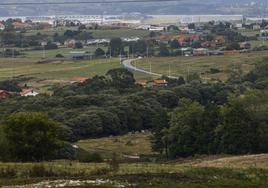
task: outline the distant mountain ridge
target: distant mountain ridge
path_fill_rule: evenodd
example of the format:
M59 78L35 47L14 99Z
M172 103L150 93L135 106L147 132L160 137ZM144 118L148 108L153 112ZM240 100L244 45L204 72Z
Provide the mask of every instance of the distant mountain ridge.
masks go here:
M268 14L268 0L254 0L256 1L248 0L206 0L202 1L198 0L184 0L176 2L162 2L145 3L117 4L94 4L60 5L24 6L0 6L0 16L35 16L42 15L77 14L91 15L102 14L118 14L134 12L139 12L145 14L217 14L250 14L252 15L257 14ZM26 0L22 2L56 2L51 0ZM1 3L21 2L21 0L1 0ZM73 2L82 0L56 0L60 2L65 1L69 1ZM250 5L247 8L246 4Z

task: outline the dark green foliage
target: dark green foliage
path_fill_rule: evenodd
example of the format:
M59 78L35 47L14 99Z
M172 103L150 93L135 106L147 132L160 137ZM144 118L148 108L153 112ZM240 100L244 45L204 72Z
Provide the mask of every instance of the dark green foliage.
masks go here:
M178 104L178 99L177 95L173 92L169 90L162 90L160 91L159 91L157 99L160 104L164 107L169 108L173 108L177 106Z
M99 48L97 48L95 52L95 56L98 57L104 56L105 55L105 51L103 49Z
M170 123L170 127L168 131L168 148L170 156L173 158L177 156L182 156L184 157L189 156L195 153L199 153L200 148L203 144L199 141L200 137L200 133L203 133L200 128L202 121L202 116L204 112L204 108L198 103L187 100L181 100L178 108L171 114Z
M219 141L217 143L219 148L218 149L220 153L237 154L241 154L251 153L254 151L256 136L256 127L252 123L252 119L251 121L250 115L243 106L237 101L231 101L223 110L222 114L223 120L216 130L216 136Z
M41 113L18 113L10 116L7 120L5 125L4 130L8 144L8 151L10 152L10 156L15 160L24 161L37 161L51 159L57 149L59 149L58 128L56 123L52 121L48 118L47 114Z
M80 42L76 42L74 48L78 49L82 49L83 48L83 44Z
M229 43L226 47L226 50L240 50L240 47L239 43L235 42L233 42Z
M221 108L212 103L208 104L204 107L198 103L185 99L180 100L179 105L170 115L168 126L162 127L162 129L155 129L154 136L154 143L158 146L153 148L158 151L168 150L169 157L174 158L180 156L184 157L199 154L215 154L219 153L230 154L242 154L267 152L268 144L268 123L267 104L267 92L263 93L257 92L249 92L238 98L233 97Z
M149 47L146 41L144 40L139 40L136 42L131 42L129 45L129 53L133 54L142 55L147 55L147 48L149 48ZM149 54L149 51L148 52Z
M111 77L111 82L112 86L116 87L117 88L122 88L122 89L126 88L130 88L135 86L135 81L133 73L127 70L128 69L121 68L117 68L119 69L114 69L110 70L105 74L110 77Z
M45 44L44 48L47 50L58 49L58 46L56 44L49 42L48 42L46 46Z
M170 53L166 45L162 44L160 46L159 52L159 56L169 56L170 54Z
M170 47L174 49L176 49L180 47L180 42L179 44L178 40L175 39L170 42Z
M110 45L111 55L113 56L117 56L121 54L124 54L123 43L121 39L122 38L113 38L112 40L111 38Z
M61 54L58 54L54 57L59 58L63 58L65 57Z
M91 153L80 148L76 148L78 149L75 149L75 156L74 154L75 159L79 161L79 162L88 163L100 163L104 161L102 157L99 153Z
M258 63L255 68L246 75L245 76L243 79L244 81L248 81L254 83L256 88L261 89L267 89L268 87L268 77L267 79L268 71L268 60L264 59L263 62Z
M0 81L0 90L5 90L13 92L19 92L21 91L21 87L17 85L19 84L19 82L15 80L7 80L3 81Z

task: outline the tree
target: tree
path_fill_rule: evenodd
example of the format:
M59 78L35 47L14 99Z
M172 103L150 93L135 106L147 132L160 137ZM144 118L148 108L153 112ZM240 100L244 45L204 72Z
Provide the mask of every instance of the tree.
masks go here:
M44 48L47 50L56 49L58 49L58 46L54 43L48 42L47 45L46 44Z
M156 37L157 35L157 33L153 31L152 30L149 34L149 37L152 38Z
M240 50L240 47L239 43L235 42L232 42L228 44L226 48L226 50Z
M83 44L81 42L77 42L76 41L75 46L74 48L79 49L83 48Z
M112 86L113 86L120 89L129 88L134 87L135 85L135 81L133 73L124 68L118 68L116 69L112 69L107 72L106 75L111 77L111 82Z
M179 31L179 30L178 26L174 25L169 25L167 28L168 31Z
M112 40L111 38L110 44L111 52L112 56L117 56L124 53L123 44L122 40L120 39L122 38L113 38Z
M0 81L0 90L5 90L13 92L19 92L21 91L21 87L17 84L19 84L18 81L14 80L7 80L3 81Z
M48 115L44 113L34 112L22 112L9 116L5 125L4 130L9 147L10 154L15 160L24 161L40 161L44 160L53 159L55 153L59 148L59 143L60 143L58 131L59 127L55 122L49 119Z
M223 120L216 130L217 143L218 147L218 153L237 154L241 154L252 153L254 150L255 144L256 138L257 140L256 133L256 128L253 124L251 117L251 115L244 107L242 103L235 99L231 99L225 106L222 111Z
M178 98L174 92L167 90L163 90L159 91L157 99L160 104L162 104L163 107L170 108L176 107L178 104Z
M182 99L179 104L179 107L172 112L170 116L170 127L168 132L169 136L169 144L168 148L169 148L170 157L174 158L178 156L185 157L193 155L200 152L200 148L202 144L198 141L200 141L200 133L203 133L202 126L202 118L204 113L204 109L199 103L191 101L187 99Z
M170 54L170 53L167 47L165 46L167 45L161 44L160 47L159 55L162 56L169 56Z
M95 56L98 57L104 56L105 55L105 51L103 49L99 48L97 48L95 52Z
M166 111L161 109L157 115L153 117L152 121L153 125L152 131L153 135L152 140L152 146L153 150L158 152L163 153L164 150L168 159L168 153L167 142L165 138L165 136L167 132L166 130L168 129L168 115Z
M170 42L170 47L174 49L180 48L180 42L179 44L178 40L175 39Z

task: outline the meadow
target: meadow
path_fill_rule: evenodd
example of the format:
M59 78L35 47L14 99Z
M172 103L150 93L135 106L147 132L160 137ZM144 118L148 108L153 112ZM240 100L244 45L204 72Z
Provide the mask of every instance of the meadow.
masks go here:
M115 58L109 59L111 58L104 59L84 60L78 61L67 59L68 60L62 59L47 59L42 60L34 58L0 58L0 80L8 79L16 77L28 77L38 79L43 79L66 80L72 80L73 77L83 76L86 77L92 77L96 75L103 75L110 69L120 67L119 59Z
M103 158L108 159L106 158L111 159L114 153L116 153L119 158L136 157L137 157L156 154L156 153L152 151L152 148L150 138L151 134L149 133L141 133L137 134L127 134L129 135L101 138L96 139L82 140L75 144L85 150L92 153L99 153Z
M99 29L95 30L86 30L84 31L91 32L93 37L96 38L108 38L127 37L138 37L142 38L148 36L150 32L151 31L146 30L142 30L126 29ZM65 29L73 30L77 30L77 27L67 27L69 28L63 27L57 27L59 28L55 28L40 30L35 30L27 31L26 35L31 36L31 35L35 35L38 33L44 34L52 37L55 33L62 34L67 30Z
M180 57L157 57L146 59L142 59L136 62L137 67L146 70L150 70L150 63L152 67L152 72L153 72L165 75L176 76L186 76L187 74L196 73L200 74L204 80L217 80L217 79L225 81L230 76L231 72L235 70L240 69L245 73L249 72L254 66L257 63L268 57L267 51L260 52L256 52L246 53L235 55L210 56L202 56ZM217 69L220 71L217 73L212 73L210 70L212 69Z
M60 161L37 163L0 163L0 186L35 183L44 180L58 180L63 178L66 180L70 179L75 180L92 180L101 179L127 183L136 185L136 187L189 187L221 187L267 187L268 183L268 165L267 163L268 155L249 155L245 156L221 156L199 157L174 161L154 163L119 163L118 168L114 169L110 163L80 163L73 161ZM224 166L217 166L219 160L225 160ZM103 187L115 187L110 184ZM91 185L86 187L95 187ZM236 164L238 160L240 163Z

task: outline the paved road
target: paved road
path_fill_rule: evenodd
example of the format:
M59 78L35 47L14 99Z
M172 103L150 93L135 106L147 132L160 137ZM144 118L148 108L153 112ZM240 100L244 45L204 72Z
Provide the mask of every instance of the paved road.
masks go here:
M134 66L133 67L133 62L137 60L139 60L139 58L135 58L137 59L126 59L122 61L123 66L128 69L130 70L139 72L151 75L160 77L164 75L161 74L152 72L144 70L145 69L138 68ZM174 79L178 79L178 77L170 76L167 77Z

